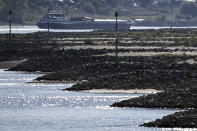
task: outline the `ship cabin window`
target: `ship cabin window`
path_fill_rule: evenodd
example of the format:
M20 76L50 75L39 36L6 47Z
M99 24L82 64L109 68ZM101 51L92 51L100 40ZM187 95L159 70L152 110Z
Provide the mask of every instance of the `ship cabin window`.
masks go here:
M49 14L49 17L52 18L64 18L64 14Z

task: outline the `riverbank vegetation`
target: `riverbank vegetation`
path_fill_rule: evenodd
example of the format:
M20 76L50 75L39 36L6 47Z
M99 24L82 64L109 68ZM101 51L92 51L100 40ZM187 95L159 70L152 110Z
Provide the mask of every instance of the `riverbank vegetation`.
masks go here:
M146 0L142 1L132 0L120 0L122 1L116 0L93 0L95 1L89 0L61 0L63 1L55 0L50 1L46 0L39 1L41 0L14 0L16 1L10 0L0 0L0 20L1 24L8 24L9 18L9 10L12 10L13 14L12 17L14 24L35 24L38 19L41 18L47 14L48 9L53 9L57 11L61 12L65 14L69 17L82 16L86 16L96 18L114 18L114 11L118 9L120 19L129 19L127 20L136 19L143 19L147 22L164 23L170 23L171 19L171 6L172 8L172 19L173 23L180 22L189 22L191 25L195 23L196 19L196 11L197 7L195 2L186 2L176 1L172 0L172 3L166 2L160 2L162 1L155 2L154 0L150 0L148 3Z

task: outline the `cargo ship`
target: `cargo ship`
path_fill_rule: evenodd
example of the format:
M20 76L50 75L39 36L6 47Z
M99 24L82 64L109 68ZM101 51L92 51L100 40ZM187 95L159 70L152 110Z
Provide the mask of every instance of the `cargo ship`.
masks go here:
M50 12L45 16L37 21L37 26L42 29L77 29L81 30L85 29L102 30L115 30L116 20L110 19L96 19L85 17L72 17L68 20L64 14L56 12ZM133 21L125 20L119 20L117 21L118 25L118 30L126 30L130 29L130 28L133 23Z

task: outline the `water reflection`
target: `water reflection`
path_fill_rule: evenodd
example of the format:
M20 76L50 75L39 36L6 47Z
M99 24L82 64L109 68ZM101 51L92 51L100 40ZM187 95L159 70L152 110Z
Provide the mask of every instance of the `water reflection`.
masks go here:
M31 130L29 131L37 130L48 131L53 130L60 131L64 130L73 131L102 131L106 130L115 131L161 131L168 130L179 131L179 129L171 129L149 128L139 127L139 125L156 119L172 113L178 110L145 109L141 108L110 108L109 105L115 102L133 97L136 97L145 94L128 94L120 93L122 94L114 93L98 93L76 92L63 92L59 90L68 87L72 85L64 84L27 83L38 77L43 74L32 74L20 72L8 72L1 70L0 71L0 130L7 130L22 131ZM186 129L183 131L191 131Z
M40 32L46 32L49 30L45 29L41 29L39 28L35 25L28 25L22 26L23 25L19 26L12 26L12 33L19 34L29 33ZM151 27L147 26L132 26L131 25L130 30L135 30L133 29L137 30L146 29L144 30L149 29L168 29L172 27L155 27L153 26L154 27L149 26ZM85 30L74 30L68 29L70 30L62 29L50 29L50 32L89 32L94 31L89 29ZM9 32L9 26L0 26L0 34L10 33ZM193 29L197 28L197 26L192 26L190 27L173 27L174 28L189 29Z
M41 29L34 25L30 26L13 26L12 29L12 33L17 34L33 33L36 32L46 32L49 30L45 29ZM94 30L68 30L60 29L62 30L54 29L50 29L50 32L89 32ZM0 26L0 34L10 33L9 32L9 27L7 26Z

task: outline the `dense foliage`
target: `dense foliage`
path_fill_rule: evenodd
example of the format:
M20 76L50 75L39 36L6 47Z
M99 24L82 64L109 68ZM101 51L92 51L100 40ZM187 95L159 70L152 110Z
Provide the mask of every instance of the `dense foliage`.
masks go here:
M196 17L197 15L197 4L193 3L187 3L183 5L182 6L180 10L181 13L185 15L188 15L192 17Z
M48 4L48 0L1 0L0 15L1 21L7 21L9 18L9 12L11 9L12 13L12 19L13 19L15 23L23 23L24 20L28 19L29 21L33 20L37 13L37 16L39 16L41 12L42 14L43 9L48 8L49 2Z
M173 7L173 14L174 18L179 19L184 19L188 20L197 16L197 4L192 2L185 3L178 1L174 0L170 1L173 3L166 2L162 3L154 3L154 0L0 0L0 22L4 22L4 23L8 22L9 18L9 10L12 10L13 13L12 18L15 23L35 23L37 19L42 17L46 14L48 9L53 8L57 10L61 11L68 15L69 17L74 16L82 16L80 15L89 16L105 16L109 17L114 15L114 11L118 9L118 10L123 12L119 12L120 16L123 16L130 19L134 17L135 18L139 18L150 19L153 21L163 18L161 19L169 20L170 16L170 7Z
M1 19L5 20L8 19L9 15L9 10L12 10L13 14L14 12L13 16L16 21L21 22L22 18L23 19L25 12L25 10L27 6L27 1L25 0L15 0L13 3L13 0L5 0L1 2L2 6L0 11Z

